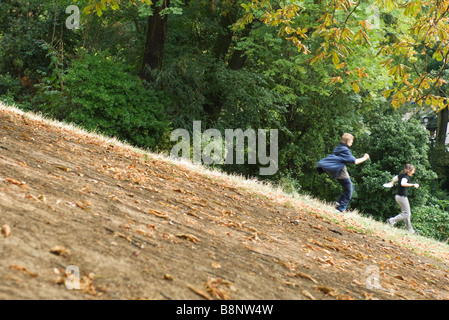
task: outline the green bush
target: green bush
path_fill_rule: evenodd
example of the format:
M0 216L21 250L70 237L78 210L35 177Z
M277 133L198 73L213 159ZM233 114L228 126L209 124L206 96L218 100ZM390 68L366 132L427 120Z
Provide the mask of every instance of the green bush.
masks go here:
M447 241L449 238L449 201L442 201L440 200L428 205L415 208L412 208L412 224L414 227L414 229L424 236L433 238L440 241Z
M97 131L127 141L136 146L152 149L163 144L163 138L167 137L170 130L170 124L166 117L165 108L170 102L166 95L159 91L146 89L139 78L130 74L124 64L113 59L103 52L92 55L84 53L81 58L74 61L65 78L65 92L68 96L69 106L59 106L66 115L65 120L79 124L88 129Z
M10 104L13 104L18 97L22 90L21 80L14 78L8 73L5 74L0 74L0 99Z
M417 169L411 181L420 184L420 189L409 188L409 200L412 208L425 205L430 197L430 181L437 176L430 169L428 158L428 133L416 119L404 120L398 112L390 115L380 115L372 117L366 124L369 130L362 137L357 137L354 146L354 153L359 155L365 152L369 153L371 159L351 170L355 187L354 197L351 205L364 213L382 220L397 214L399 208L394 199L396 188L388 189L382 187L383 183L389 182L393 177L401 172L405 164L410 163Z

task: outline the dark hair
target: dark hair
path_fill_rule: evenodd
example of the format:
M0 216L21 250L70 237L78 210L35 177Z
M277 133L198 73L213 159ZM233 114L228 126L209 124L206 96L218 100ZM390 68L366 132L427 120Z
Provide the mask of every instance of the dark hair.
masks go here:
M410 164L406 164L404 167L404 168L401 173L403 174L407 174L414 170L415 169L414 165Z

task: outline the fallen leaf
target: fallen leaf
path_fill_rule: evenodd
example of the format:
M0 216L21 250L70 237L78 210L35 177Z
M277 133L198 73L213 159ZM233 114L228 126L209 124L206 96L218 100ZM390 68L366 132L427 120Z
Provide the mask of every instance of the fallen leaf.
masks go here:
M174 280L174 277L168 274L164 274L162 278L162 279L172 281Z
M55 285L56 284L61 285L66 283L66 279L68 278L60 276L58 277L54 280Z
M96 288L95 287L93 283L94 278L94 274L93 273L89 273L87 276L83 276L80 282L80 291L84 292L93 296L96 296L97 294Z
M34 196L30 194L26 194L28 195L25 195L25 199L32 199L36 201L39 201L38 198L37 198Z
M65 247L59 245L52 247L50 250L50 252L56 255L61 256L67 256L71 254Z
M148 212L149 213L154 215L160 218L161 218L165 219L170 220L170 218L167 214L160 212L156 210L149 209Z
M298 272L294 275L296 276L310 280L315 283L319 283L317 281L310 276L306 274L301 272Z
M66 172L70 172L71 170L71 169L64 166L56 166L56 168L60 169L62 171Z
M1 232L6 238L10 236L11 234L11 228L10 226L5 224L1 228Z
M133 243L133 241L131 237L118 232L113 233L117 236L125 239L131 243Z
M187 194L187 192L179 188L176 188L172 189L173 191L185 194L186 192Z
M306 290L302 290L301 293L302 294L306 297L312 300L316 300L316 299L311 293Z
M316 288L316 289L327 295L334 296L336 295L336 290L334 288L323 286L319 286L317 287Z
M29 189L28 188L24 182L21 182L17 180L10 178L6 178L5 180L11 183L19 186L25 189Z
M193 216L199 219L203 219L197 215L197 214L192 211L188 211L188 212L185 213L192 216Z
M338 295L337 298L337 300L355 300L354 298L348 295L344 294L340 295Z
M87 212L88 210L88 208L87 208L82 204L76 201L75 202L76 206L77 206Z
M409 300L407 297L399 293L395 293L395 295L400 297L406 300ZM422 295L425 296L425 295L422 291L418 290L417 293Z
M196 244L197 243L199 242L199 239L196 237L190 234L177 234L176 237L186 239L189 241L190 241Z
M208 300L212 300L212 297L207 293L201 290L194 288L190 286L188 286L188 290L189 289L195 293Z
M230 300L231 298L228 292L221 287L224 285L230 286L231 283L220 278L214 279L216 278L209 277L206 282L206 286L207 290L211 293L214 298L222 300Z
M212 264L211 264L213 268L217 269L221 268L221 265L220 264L216 262L212 262Z
M28 276L33 277L37 277L38 275L37 273L33 272L31 272L28 268L15 264L11 264L9 268L12 270L16 270L25 272Z
M29 137L29 135L24 132L21 132L22 136L27 140L31 140L33 139Z

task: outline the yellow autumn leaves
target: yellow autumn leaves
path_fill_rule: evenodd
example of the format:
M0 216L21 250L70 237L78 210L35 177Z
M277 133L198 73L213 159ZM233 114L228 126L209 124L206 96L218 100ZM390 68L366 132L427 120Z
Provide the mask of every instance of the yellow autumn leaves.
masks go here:
M89 0L89 2L87 6L83 9L84 13L89 14L93 12L95 12L98 16L102 16L104 11L109 7L114 10L118 10L119 8L120 0ZM152 1L148 0L138 0L141 2L150 5L152 4ZM131 3L135 4L137 0L130 0ZM75 3L79 0L74 0Z
M280 6L273 6L268 0L247 2L242 5L246 12L244 17L234 25L238 28L242 28L257 17L267 25L277 28L279 36L292 42L300 52L312 56L305 62L313 64L330 62L336 70L330 75L329 84L341 84L348 87L357 93L363 88L363 79L375 78L378 74L371 74L365 69L362 78L358 70L369 67L362 62L356 67L347 60L356 59L360 48L371 48L377 51L377 57L386 59L379 63L393 83L385 85L383 96L390 99L393 106L397 108L407 102L414 102L419 105L427 104L437 111L447 106L444 98L438 93L442 85L446 83L442 76L448 62L449 50L449 1L412 1L402 2L394 0L378 0L368 5L361 1L337 0L326 3L320 3L306 8L304 3L289 0ZM366 12L368 8L376 9L378 23L382 15L387 15L398 21L390 25L386 25L381 28L376 24L377 30L373 31L371 21L373 17ZM428 71L428 60L424 58L429 55L440 64L439 70Z

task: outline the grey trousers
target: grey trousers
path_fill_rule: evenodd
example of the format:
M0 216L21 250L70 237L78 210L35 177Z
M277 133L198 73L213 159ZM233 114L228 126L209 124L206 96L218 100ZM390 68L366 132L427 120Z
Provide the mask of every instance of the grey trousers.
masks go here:
M406 228L411 232L415 232L414 231L411 224L411 214L410 205L407 197L396 195L395 198L396 201L399 205L401 209L401 213L394 217L389 219L389 222L393 225L398 222L401 221L405 221Z

